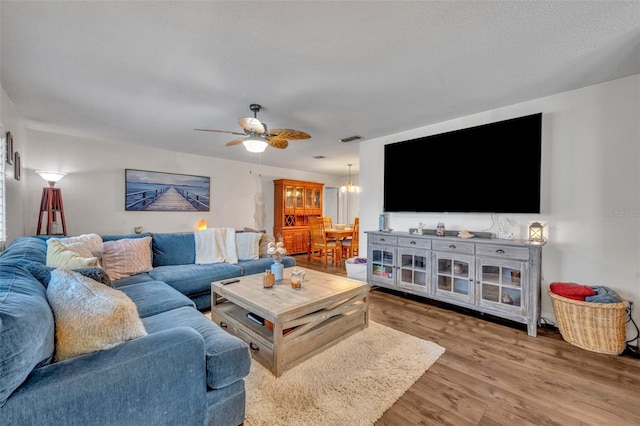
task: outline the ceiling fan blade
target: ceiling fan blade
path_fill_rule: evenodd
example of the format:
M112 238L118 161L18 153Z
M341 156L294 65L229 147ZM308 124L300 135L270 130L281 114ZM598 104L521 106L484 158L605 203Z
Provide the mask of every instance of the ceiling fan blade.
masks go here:
M311 136L305 132L297 130L289 129L270 129L269 132L269 136L275 136L282 139L291 140L296 140L309 139Z
M281 149L285 149L288 145L288 140L277 137L268 137L267 140L268 145L274 148Z
M248 117L239 119L239 123L242 128L249 132L259 134L264 134L266 131L266 127L261 121L256 118Z
M246 135L245 133L241 133L233 131L218 130L208 129L195 129L193 130L200 131L213 132L226 133L238 135Z
M246 140L246 138L237 138L225 144L225 146L232 146L240 144Z

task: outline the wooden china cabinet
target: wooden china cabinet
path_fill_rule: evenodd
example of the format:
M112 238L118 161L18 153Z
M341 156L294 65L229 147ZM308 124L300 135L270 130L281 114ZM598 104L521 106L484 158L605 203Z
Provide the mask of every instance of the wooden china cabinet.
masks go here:
M309 238L309 217L322 216L322 196L324 184L311 182L282 179L274 180L274 235L277 239L282 238L288 254L307 253Z

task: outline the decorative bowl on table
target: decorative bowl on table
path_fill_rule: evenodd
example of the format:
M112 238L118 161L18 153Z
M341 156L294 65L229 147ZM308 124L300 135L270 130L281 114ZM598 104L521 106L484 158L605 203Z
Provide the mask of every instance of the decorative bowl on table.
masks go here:
M336 230L342 230L346 229L346 225L344 224L335 224L334 227Z

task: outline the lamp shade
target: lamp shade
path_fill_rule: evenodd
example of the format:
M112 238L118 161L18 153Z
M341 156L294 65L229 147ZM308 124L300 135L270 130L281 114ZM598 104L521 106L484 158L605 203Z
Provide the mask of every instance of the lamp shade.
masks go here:
M248 152L259 153L264 152L266 148L268 145L264 140L257 138L250 138L244 141L243 140L243 144Z
M67 174L65 173L60 172L44 171L36 171L36 173L40 175L44 180L48 182L51 187L52 187L56 184L55 183L62 179Z

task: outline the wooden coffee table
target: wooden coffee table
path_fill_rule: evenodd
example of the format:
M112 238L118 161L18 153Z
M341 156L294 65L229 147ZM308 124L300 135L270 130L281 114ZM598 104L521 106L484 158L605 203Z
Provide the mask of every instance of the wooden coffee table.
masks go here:
M249 344L253 357L279 378L285 371L368 326L369 308L368 298L369 286L364 282L306 269L306 277L301 289L293 289L290 284L291 268L286 268L282 281L271 288L262 288L263 273L241 277L238 282L226 285L218 281L212 283L211 319L232 334L239 337ZM250 312L266 320L266 325L257 324L246 316Z

